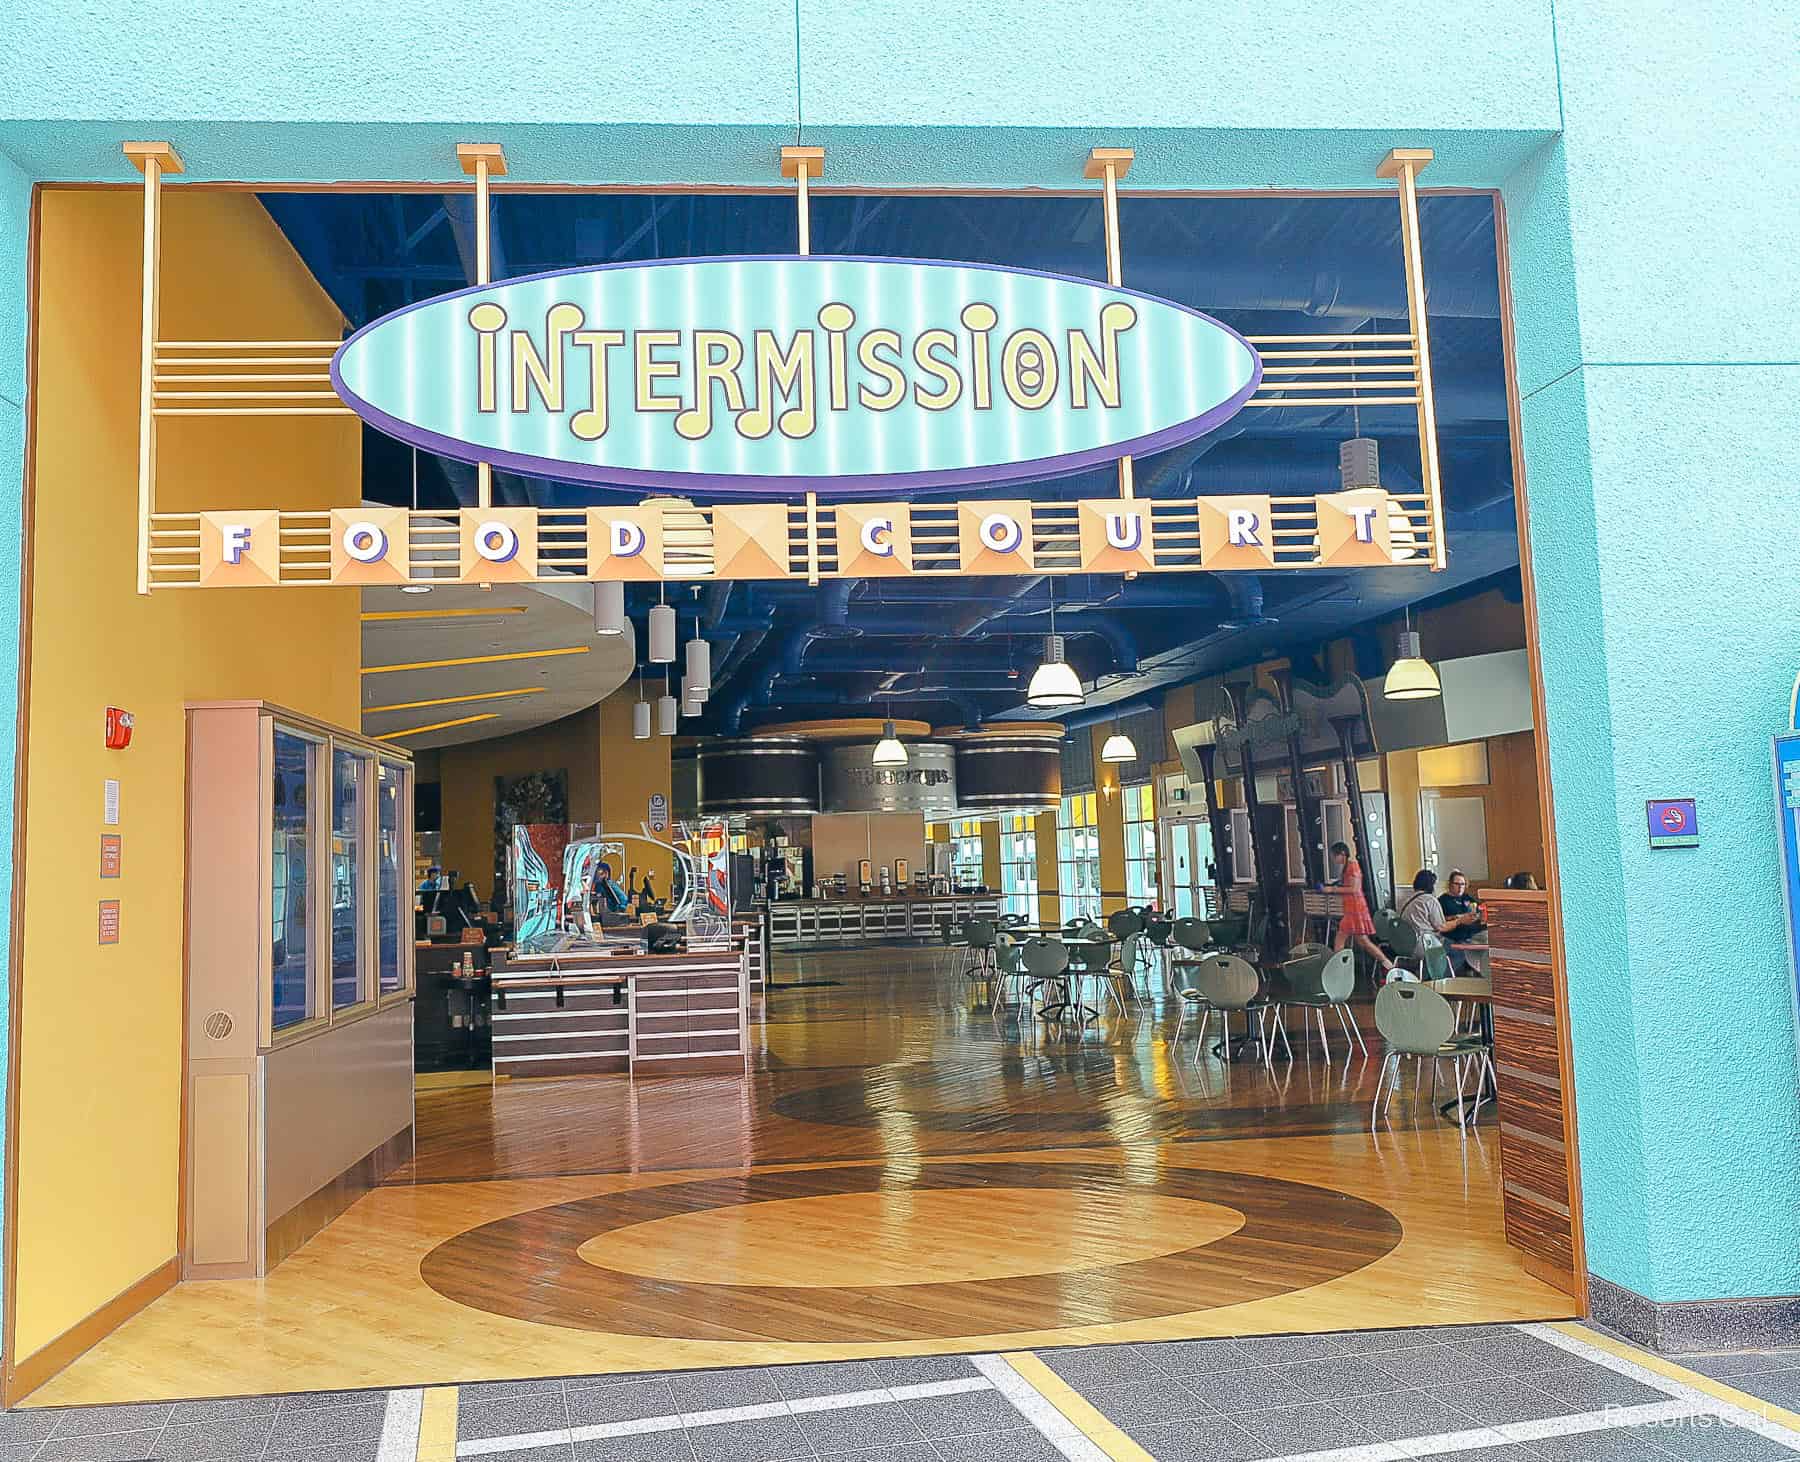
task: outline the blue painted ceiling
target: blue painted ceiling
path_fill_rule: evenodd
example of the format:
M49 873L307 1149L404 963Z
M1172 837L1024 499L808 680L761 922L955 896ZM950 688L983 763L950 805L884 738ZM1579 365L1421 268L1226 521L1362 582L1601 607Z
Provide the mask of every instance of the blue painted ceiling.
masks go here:
M1412 569L1064 578L1054 582L1058 625L1097 705L1131 701L1155 689L1283 653L1305 659L1331 638L1353 636L1364 673L1381 673L1390 652L1372 629L1407 604L1458 597L1496 584L1516 596L1518 564L1492 198L1485 194L1424 194L1420 205L1451 567L1441 574ZM1051 580L989 579L714 585L682 606L684 639L698 614L713 644L715 692L695 730L718 731L871 706L938 722L1017 715L1049 621ZM1247 335L1384 333L1406 329L1397 204L1392 196L1123 198L1120 203L1123 277L1132 287L1199 307ZM495 278L583 264L728 253L792 252L796 245L793 199L787 194L503 193L493 199ZM474 278L474 205L470 195L278 192L262 201L354 326ZM813 251L970 260L1103 278L1102 216L1098 197L824 194L813 201ZM1247 409L1209 436L1135 464L1140 496L1315 491L1335 485L1338 443L1359 433L1379 439L1383 483L1400 491L1418 487L1418 438L1410 408ZM364 450L366 499L431 507L473 503L474 468L412 452L369 428ZM495 473L497 502L566 505L604 500L606 491ZM1101 496L1116 489L1111 468L1055 479L1034 495ZM641 616L654 595L634 587L632 609Z

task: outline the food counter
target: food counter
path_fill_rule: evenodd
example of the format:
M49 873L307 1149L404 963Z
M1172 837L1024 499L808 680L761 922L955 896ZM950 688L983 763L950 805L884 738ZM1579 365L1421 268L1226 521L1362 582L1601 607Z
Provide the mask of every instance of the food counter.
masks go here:
M494 1078L567 1076L629 1072L634 1076L746 1071L748 1058L748 980L746 952L741 943L729 949L662 954L591 947L554 954L520 956L504 950L492 951L492 1038Z
M769 945L771 949L838 948L939 940L942 920L998 919L1001 905L1000 894L936 896L901 896L831 899L780 900L768 906Z

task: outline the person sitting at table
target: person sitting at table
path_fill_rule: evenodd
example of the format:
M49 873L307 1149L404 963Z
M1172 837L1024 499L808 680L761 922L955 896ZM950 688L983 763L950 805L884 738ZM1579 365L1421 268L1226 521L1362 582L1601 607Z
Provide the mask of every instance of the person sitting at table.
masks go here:
M1488 927L1482 917L1480 909L1469 890L1467 876L1460 870L1452 869L1446 881L1446 892L1439 896L1439 903L1447 919L1470 914L1474 921L1465 925L1456 933L1456 943L1461 944L1484 937ZM1471 973L1475 967L1467 954L1463 949L1451 948L1451 960L1458 973Z
M1528 871L1521 871L1508 876L1504 885L1507 890L1534 891L1538 889L1538 885L1534 875Z
M1480 919L1479 913L1469 912L1450 917L1436 895L1437 876L1434 870L1422 869L1414 876L1411 893L1397 909L1398 916L1422 932L1444 943Z
M1395 967L1395 963L1373 939L1375 928L1363 889L1362 872L1348 845L1340 841L1333 844L1330 850L1334 884L1340 894L1341 913L1334 937L1333 950L1340 950L1353 939L1358 948L1372 959L1383 976Z

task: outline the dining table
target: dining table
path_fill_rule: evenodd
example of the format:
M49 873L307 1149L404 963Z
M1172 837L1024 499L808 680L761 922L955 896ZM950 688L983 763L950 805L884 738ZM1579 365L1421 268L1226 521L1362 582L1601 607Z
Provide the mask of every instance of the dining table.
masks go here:
M1072 959L1061 975L1045 982L1059 984L1062 998L1040 1006L1040 1014L1046 1019L1057 1020L1072 1009L1082 1023L1100 1018L1101 1011L1081 1001L1078 981L1093 971L1085 963L1078 967L1074 959L1074 950L1079 946L1085 951L1106 948L1121 941L1107 930L1096 928L1074 930L1058 925L1012 925L1001 927L998 932L1018 936L1054 939L1070 949Z

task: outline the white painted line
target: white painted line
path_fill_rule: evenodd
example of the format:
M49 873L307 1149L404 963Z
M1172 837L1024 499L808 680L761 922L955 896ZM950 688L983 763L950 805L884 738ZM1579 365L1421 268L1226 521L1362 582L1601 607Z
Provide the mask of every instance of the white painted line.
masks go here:
M993 1385L1069 1462L1109 1462L1106 1453L1089 1439L1022 1376L1000 1354L970 1357L976 1367Z
M1695 1417L1699 1412L1686 1400L1673 1399L1666 1402L1607 1408L1598 1411L1501 1425L1498 1429L1510 1442L1524 1442L1651 1423L1663 1423Z
M1280 1462L1405 1462L1406 1455L1391 1443L1370 1443L1303 1454L1296 1454L1293 1458L1280 1459Z
M783 1401L725 1408L683 1413L676 1419L684 1426L702 1426L790 1414L789 1404ZM576 1429L576 1440L592 1439L607 1434L591 1428Z
M1517 1328L1565 1351L1651 1387L1688 1404L1695 1412L1723 1419L1800 1452L1800 1432L1748 1408L1721 1400L1698 1388L1663 1375L1547 1325L1527 1324Z
M423 1404L423 1389L413 1388L388 1392L377 1462L415 1462L418 1452Z
M890 1390L883 1388L856 1392L791 1399L788 1404L791 1412L816 1412L895 1403L895 1398Z
M565 1444L570 1440L569 1429L563 1429L491 1438L471 1439L457 1442L458 1457L476 1456L525 1450L538 1447Z

